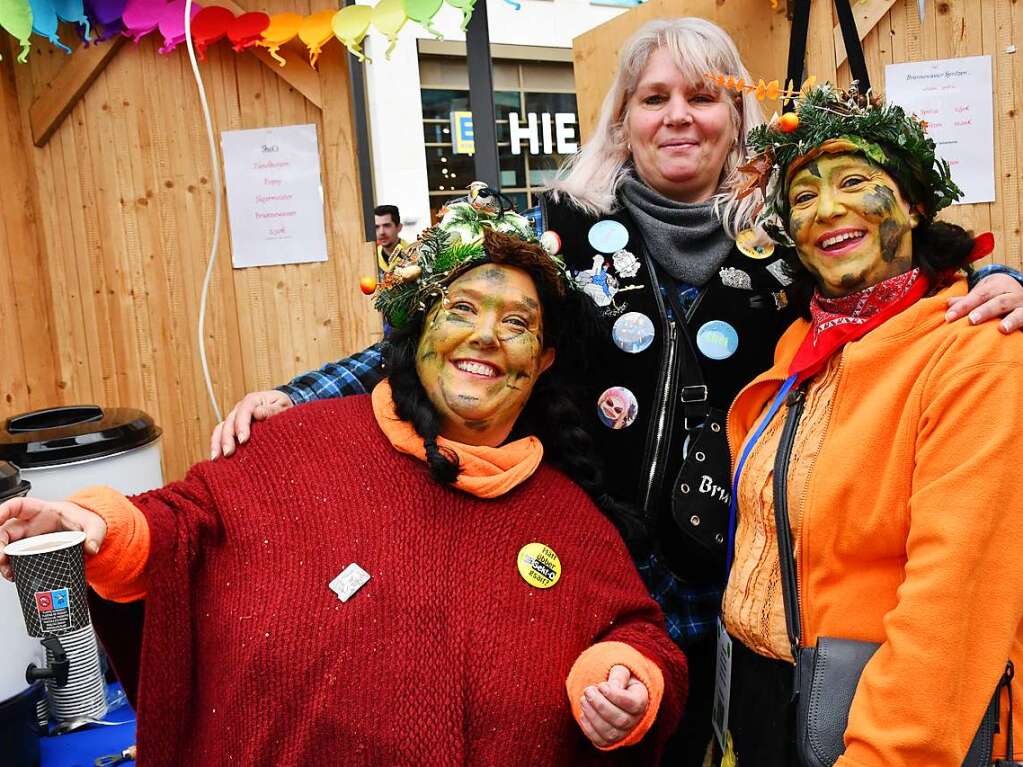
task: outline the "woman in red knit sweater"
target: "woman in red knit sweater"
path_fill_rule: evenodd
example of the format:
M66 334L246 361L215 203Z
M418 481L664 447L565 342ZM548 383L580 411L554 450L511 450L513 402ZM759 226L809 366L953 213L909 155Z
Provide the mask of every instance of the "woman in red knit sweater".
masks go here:
M648 597L616 529L566 473L595 490L601 481L569 392L558 388L558 367L577 363L560 339L580 323L586 302L571 290L559 263L537 245L520 238L521 219L483 203L463 204L460 229L431 229L377 298L398 330L388 349L389 377L369 396L315 402L261 425L264 434L227 461L198 464L182 482L129 499L108 488L89 488L63 503L19 498L0 507L0 544L61 528L86 531L87 579L107 602L145 601L144 621L122 621L108 603L93 605L96 627L137 702L139 761L144 767L193 763L258 765L519 765L654 764L681 714L687 683L685 659L665 633L659 607ZM9 562L0 554L0 569L10 577Z

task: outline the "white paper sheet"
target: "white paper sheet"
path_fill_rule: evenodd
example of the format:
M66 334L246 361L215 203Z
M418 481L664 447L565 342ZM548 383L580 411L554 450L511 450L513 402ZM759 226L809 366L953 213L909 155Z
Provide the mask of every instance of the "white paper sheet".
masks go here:
M990 55L952 59L887 65L885 69L886 87L886 101L900 105L928 123L928 132L937 144L938 155L949 162L953 179L965 194L958 204L995 201L995 178L994 174L992 68Z
M221 132L231 236L233 264L235 268L326 261L327 255L319 152L315 124Z

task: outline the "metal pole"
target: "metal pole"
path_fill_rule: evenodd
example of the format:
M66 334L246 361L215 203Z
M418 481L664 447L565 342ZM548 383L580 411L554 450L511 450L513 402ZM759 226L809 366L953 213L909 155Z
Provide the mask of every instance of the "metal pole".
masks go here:
M366 241L371 242L375 241L375 220L373 212L375 205L375 193L372 167L371 144L368 119L364 65L357 57L349 53L347 57L351 89L351 104L355 133L364 230ZM354 4L354 0L344 0L343 6Z
M500 175L496 134L496 115L494 103L493 78L486 0L478 0L468 26L466 40L470 103L472 113L475 151L474 158L475 179L485 182L494 189L500 190Z

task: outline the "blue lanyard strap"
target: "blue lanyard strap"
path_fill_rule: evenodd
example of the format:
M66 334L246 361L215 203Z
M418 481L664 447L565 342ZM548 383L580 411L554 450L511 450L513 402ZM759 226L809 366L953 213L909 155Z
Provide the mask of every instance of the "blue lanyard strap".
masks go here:
M797 374L794 374L784 381L769 408L767 413L743 450L734 475L731 490L729 517L728 542L726 553L726 578L733 564L736 526L737 520L738 490L741 474L745 464L753 448L777 413L786 396L796 382Z

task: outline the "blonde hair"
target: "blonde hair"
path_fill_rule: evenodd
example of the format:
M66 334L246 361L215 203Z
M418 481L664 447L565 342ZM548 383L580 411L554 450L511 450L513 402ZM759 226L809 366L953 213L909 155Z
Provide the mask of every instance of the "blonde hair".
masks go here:
M629 103L652 54L662 48L670 52L674 64L690 84L705 84L710 92L720 94L720 87L706 80L704 73L720 73L751 80L734 43L725 31L711 22L694 17L667 20L654 20L641 27L625 45L621 53L615 79L604 100L593 136L565 163L551 187L555 201L563 194L591 216L608 214L617 208L617 190L629 171L630 152L625 129ZM725 231L731 236L751 225L758 194L740 200L733 196L741 175L736 168L744 162L747 136L752 129L764 122L760 104L751 93L724 98L730 106L736 139L726 158L714 202Z

